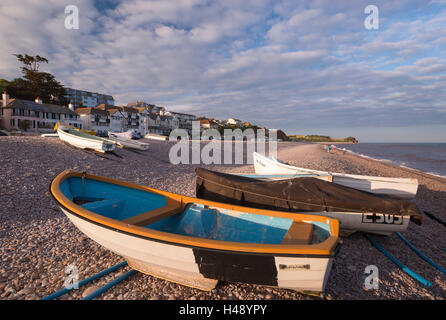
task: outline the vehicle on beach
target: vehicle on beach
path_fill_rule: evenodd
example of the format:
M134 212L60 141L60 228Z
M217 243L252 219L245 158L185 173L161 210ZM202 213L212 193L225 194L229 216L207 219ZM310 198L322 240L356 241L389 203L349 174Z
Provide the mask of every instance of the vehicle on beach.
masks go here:
M113 141L96 136L91 135L83 132L78 129L62 123L57 123L56 127L58 135L60 139L68 144L78 148L85 149L90 149L101 153L113 151L117 144Z
M339 224L337 220L321 216L256 209L226 204L189 197L126 182L79 172L66 170L55 177L51 183L50 192L65 215L86 235L106 248L124 257L132 268L138 271L202 290L212 290L219 280L246 283L317 292L324 291L334 257L340 244L338 236Z
M148 150L150 144L146 143L137 141L131 139L124 136L117 135L113 132L109 132L108 134L108 138L113 141L117 143L120 146L126 148L139 150L143 151Z
M257 176L253 175L248 175L253 178L272 180L275 179L287 179L292 178L313 176L320 179L363 191L376 194L390 196L403 199L413 199L417 193L418 185L418 180L410 178L396 178L336 173L314 170L292 166L281 161L273 157L268 157L255 152L253 154L254 168Z
M424 219L415 203L376 195L340 185L335 184L312 177L304 177L282 180L270 180L264 181L243 176L212 171L201 168L196 168L196 197L208 200L254 208L311 214L339 219L341 235L348 235L354 232L359 231L383 235L389 235L395 232L402 232L407 229L410 221L421 224Z

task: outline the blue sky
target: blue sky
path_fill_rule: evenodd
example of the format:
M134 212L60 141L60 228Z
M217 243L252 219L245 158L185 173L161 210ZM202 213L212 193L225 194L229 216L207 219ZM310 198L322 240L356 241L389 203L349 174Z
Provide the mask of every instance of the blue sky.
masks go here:
M197 114L221 119L233 117L274 128L280 128L291 134L327 134L334 137L355 136L361 141L446 142L446 0L344 1L271 1L263 0L233 1L179 0L145 1L137 0L117 1L81 0L59 1L3 0L0 4L0 78L10 79L20 76L18 63L12 53L40 54L48 58L51 64L42 67L56 76L65 86L111 94L119 105L138 100L166 106L170 110ZM65 5L79 6L80 30L64 29ZM379 8L379 30L368 30L364 27L365 7L371 3Z

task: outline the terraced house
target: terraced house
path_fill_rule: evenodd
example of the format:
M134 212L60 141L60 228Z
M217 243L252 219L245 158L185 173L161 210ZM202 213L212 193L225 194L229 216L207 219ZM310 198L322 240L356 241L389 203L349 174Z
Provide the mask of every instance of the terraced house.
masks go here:
M111 122L109 114L107 111L97 108L78 108L74 111L80 116L81 122L82 120L83 129L96 131L98 136L107 136L110 129L110 122Z
M40 98L36 98L35 101L31 101L22 99L10 99L8 94L5 91L2 96L0 115L0 124L2 128L9 131L18 130L26 132L42 133L47 132L52 132L55 125L58 121L61 121L78 128L82 128L82 122L78 114L74 110L73 104L69 107L45 103Z

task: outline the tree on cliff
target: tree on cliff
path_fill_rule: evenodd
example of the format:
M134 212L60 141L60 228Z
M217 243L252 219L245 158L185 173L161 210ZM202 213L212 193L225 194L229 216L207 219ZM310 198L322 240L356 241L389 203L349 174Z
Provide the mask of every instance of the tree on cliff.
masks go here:
M11 97L19 98L33 101L36 97L40 97L44 102L65 105L67 102L64 96L65 92L64 87L55 78L52 74L39 71L40 64L45 63L49 63L47 59L38 55L34 56L18 54L14 54L20 62L24 65L21 69L24 78L17 78L10 82L7 89Z

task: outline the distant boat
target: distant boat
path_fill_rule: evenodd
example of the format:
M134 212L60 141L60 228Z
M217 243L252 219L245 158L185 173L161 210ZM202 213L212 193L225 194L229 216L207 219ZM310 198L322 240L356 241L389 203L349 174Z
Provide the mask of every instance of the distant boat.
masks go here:
M124 257L132 268L138 271L202 290L212 290L219 280L254 284L320 292L324 290L335 254L339 245L338 231L339 225L337 220L324 217L256 209L219 203L180 195L108 178L66 170L55 177L50 186L51 193L61 209L75 226L94 241Z
M110 140L91 135L78 130L77 129L59 122L57 125L57 133L60 139L65 142L75 147L83 149L89 149L104 153L105 152L112 151L116 148L116 143Z
M163 141L168 139L168 137L163 135L151 133L147 134L145 136L146 139L159 140L163 140Z
M39 135L42 137L49 138L57 138L60 136L56 133L47 133Z
M143 150L148 150L149 146L149 144L147 143L136 141L126 137L117 135L117 134L113 132L109 132L108 135L109 139L115 142L119 145L126 148L135 149L145 151Z
M272 180L264 181L247 177L212 171L201 168L196 168L196 196L203 199L237 205L262 209L277 210L289 212L306 212L313 215L320 215L340 220L341 235L347 235L357 231L385 235L389 235L393 233L406 231L411 220L418 224L422 224L423 218L416 204L412 202L375 195L325 181L312 177L301 177L284 180Z
M418 185L418 180L410 178L395 178L349 174L328 172L308 169L292 166L280 161L275 158L265 156L255 152L253 153L254 169L259 179L282 179L313 175L317 178L370 193L390 196L403 199L413 199L417 193ZM249 176L255 178L255 176L251 175Z
M133 129L131 129L124 132L111 132L112 134L116 136L125 138L130 139L138 139L140 138L140 134L135 130Z

